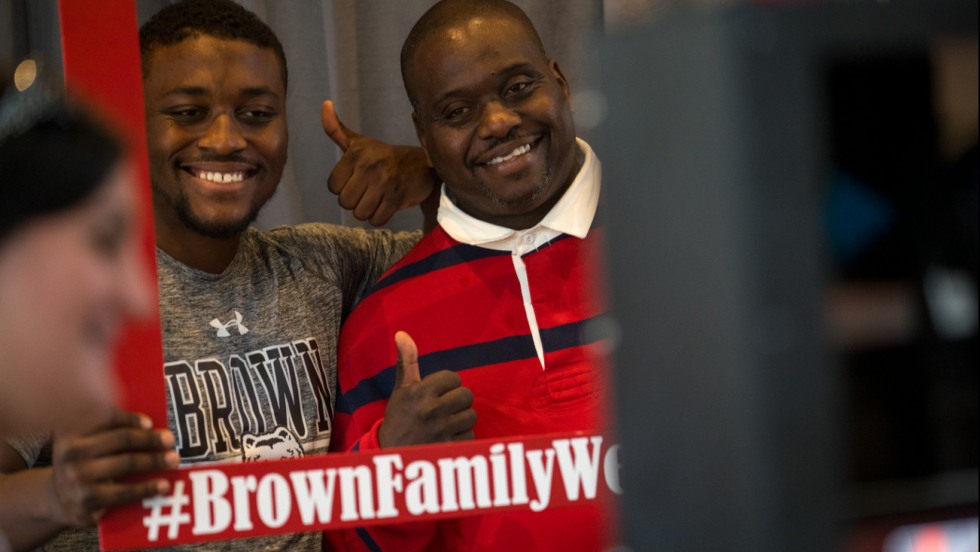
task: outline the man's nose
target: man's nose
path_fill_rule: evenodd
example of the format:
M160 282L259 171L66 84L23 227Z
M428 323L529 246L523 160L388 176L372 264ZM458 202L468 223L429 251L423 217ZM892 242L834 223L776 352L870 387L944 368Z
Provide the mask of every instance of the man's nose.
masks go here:
M521 123L521 116L509 107L498 101L494 101L488 103L484 108L481 117L479 128L479 136L482 138L502 138L507 136L512 130Z
M221 154L226 154L241 150L246 147L246 141L240 130L238 121L230 114L218 114L213 120L199 140L198 144L201 148Z

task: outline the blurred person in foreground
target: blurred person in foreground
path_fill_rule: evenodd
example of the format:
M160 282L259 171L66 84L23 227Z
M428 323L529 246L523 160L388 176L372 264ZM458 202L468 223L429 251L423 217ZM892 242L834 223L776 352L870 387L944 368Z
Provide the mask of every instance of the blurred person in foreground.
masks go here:
M575 135L568 83L556 61L548 57L532 22L516 5L500 0L444 0L424 14L407 37L401 55L402 73L418 137L431 165L443 180L437 227L388 272L356 308L342 331L338 375L337 445L360 451L414 444L584 430L603 430L610 426L604 405L606 364L602 344L588 326L605 312L599 279L601 234L594 224L600 191L601 165L589 146ZM402 551L417 550L601 550L613 542L609 511L595 503L537 512L521 511L434 522L372 527L328 533L337 548Z
M153 297L148 273L141 268L138 251L138 224L133 173L122 144L76 104L36 80L22 91L10 84L0 95L0 359L0 436L27 431L59 431L84 429L93 424L128 424L149 428L149 421L113 412L117 389L112 366L115 339L125 320L151 314ZM43 511L50 504L25 498L20 486L0 474L0 510ZM0 551L9 544L3 534L10 529L0 525Z
M420 232L396 233L313 223L259 230L251 224L278 187L287 159L288 133L286 111L288 72L283 46L271 28L251 12L232 0L193 0L167 5L139 28L157 256L159 299L164 358L161 368L166 389L170 445L183 465L288 458L327 452L332 437L337 343L341 324L363 291L419 240ZM159 493L155 480L132 482L122 478L177 464L150 430L121 441L109 430L65 437L29 436L0 443L9 452L0 469L21 480L33 477L33 502L40 502L51 487L59 489L59 500L33 517L0 511L0 522L16 526L16 546L71 551L99 549L95 525L107 509ZM390 188L411 180L422 190L405 208L431 195L435 185L420 149L405 147L410 167L392 161L393 170L373 179L382 192L369 185L355 199L387 198ZM189 547L195 550L273 551L321 550L321 531L201 543ZM389 151L385 145L352 135L324 116L324 129L348 151L337 167L346 167L350 177L330 185L346 203L344 191L361 174L360 163L371 155L351 156L352 151ZM48 445L54 448L50 463L42 454ZM375 208L361 212L377 222Z

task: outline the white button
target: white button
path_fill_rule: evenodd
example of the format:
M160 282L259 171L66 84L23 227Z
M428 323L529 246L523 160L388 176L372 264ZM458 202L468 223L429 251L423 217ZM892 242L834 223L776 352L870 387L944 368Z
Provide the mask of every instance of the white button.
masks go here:
M535 236L532 234L528 234L524 236L524 242L529 245L533 244L535 240Z

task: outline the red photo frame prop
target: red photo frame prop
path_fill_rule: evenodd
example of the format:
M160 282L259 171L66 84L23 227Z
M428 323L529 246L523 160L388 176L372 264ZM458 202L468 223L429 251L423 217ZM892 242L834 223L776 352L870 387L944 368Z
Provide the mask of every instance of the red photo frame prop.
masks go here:
M66 87L73 94L80 97L106 119L124 139L137 174L135 180L141 226L141 248L147 276L152 289L156 289L156 252L153 227L153 214L147 148L136 12L134 0L111 0L96 2L80 0L60 0L59 5L62 50ZM116 355L116 375L122 387L122 407L149 415L157 426L166 426L166 406L162 376L163 351L158 314L143 323L133 324L126 328Z

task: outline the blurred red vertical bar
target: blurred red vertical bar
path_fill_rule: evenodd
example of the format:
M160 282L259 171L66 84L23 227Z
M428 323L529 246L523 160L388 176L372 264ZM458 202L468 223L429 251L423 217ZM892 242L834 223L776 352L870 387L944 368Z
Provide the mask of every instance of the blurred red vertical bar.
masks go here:
M134 0L59 0L61 36L66 85L69 91L80 96L93 107L124 137L136 169L141 226L141 237L147 276L152 280L152 289L156 290L156 262L153 226L152 194L150 189L136 8ZM126 409L144 413L152 417L156 426L167 426L162 370L163 356L159 314L154 306L155 314L146 322L130 324L126 329L116 354L116 370L121 388L121 404Z

